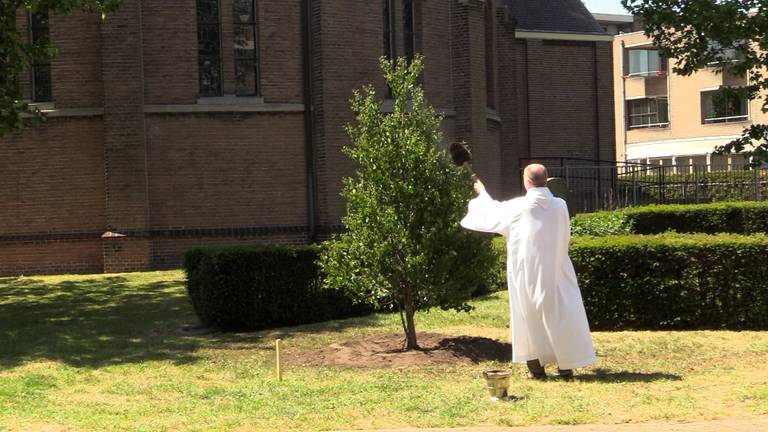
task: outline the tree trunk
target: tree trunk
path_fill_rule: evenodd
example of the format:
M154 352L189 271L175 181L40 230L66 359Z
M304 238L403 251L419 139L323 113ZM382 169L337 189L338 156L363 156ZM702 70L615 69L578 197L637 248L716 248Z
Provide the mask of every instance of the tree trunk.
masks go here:
M405 305L404 305L406 321L406 350L419 349L418 345L414 320L415 310L413 295L409 293L405 296Z

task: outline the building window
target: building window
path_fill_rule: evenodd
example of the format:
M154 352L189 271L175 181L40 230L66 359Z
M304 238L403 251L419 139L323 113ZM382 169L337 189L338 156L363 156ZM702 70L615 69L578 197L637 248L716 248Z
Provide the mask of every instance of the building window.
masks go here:
M219 7L218 0L197 0L197 21L198 43L199 89L200 95L205 97L221 95L221 47Z
M718 90L706 91L701 93L702 118L703 124L743 121L749 119L748 106L748 102L745 96L736 93Z
M666 70L665 63L656 50L636 49L630 49L628 52L628 71L627 75L632 76L645 76L661 74Z
M393 27L392 15L393 9L392 0L383 0L383 4L384 8L383 13L383 26L384 32L383 36L384 48L384 55L390 59L394 58L392 31Z
M37 60L32 64L31 77L31 100L34 102L52 102L51 63L49 59L44 60ZM31 43L40 44L45 44L49 43L49 16L47 10L42 10L29 14L29 37Z
M404 57L410 62L414 57L416 50L415 28L414 25L415 20L414 17L414 0L403 0L403 26L404 48Z
M645 98L643 99L635 99L627 101L628 124L630 128L653 127L665 127L669 125L668 112L668 102L667 98Z
M486 2L485 25L485 56L486 78L486 101L487 107L494 109L496 108L495 97L495 81L494 36L493 28L494 24L494 8L491 2Z
M394 44L393 29L394 28L393 13L394 9L393 0L383 0L383 28L384 30L383 34L384 56L390 59L394 59L395 55L394 48L395 42ZM391 99L393 95L391 87L387 84L387 97Z
M745 55L743 46L745 45L745 41L737 41L733 44L725 48L721 43L714 41L709 41L708 46L708 55L712 57L712 60L708 62L708 65L715 65L727 63L738 63L744 61L746 56Z
M236 88L236 94L242 96L253 96L259 94L259 79L258 42L256 24L257 20L255 0L234 0L233 6L234 16L233 26L234 40Z

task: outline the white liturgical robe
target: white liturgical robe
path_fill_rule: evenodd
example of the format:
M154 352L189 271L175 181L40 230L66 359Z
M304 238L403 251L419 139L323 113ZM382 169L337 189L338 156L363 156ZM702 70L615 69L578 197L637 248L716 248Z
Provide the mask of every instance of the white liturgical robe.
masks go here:
M461 225L470 230L502 234L507 240L507 276L511 322L510 327L514 362L523 363L530 360L538 359L542 365L556 363L561 370L587 366L597 360L581 295L573 266L568 254L570 235L570 221L566 203L562 199L554 197L547 187L530 188L525 196L502 202L495 201L484 191L469 203L468 212Z

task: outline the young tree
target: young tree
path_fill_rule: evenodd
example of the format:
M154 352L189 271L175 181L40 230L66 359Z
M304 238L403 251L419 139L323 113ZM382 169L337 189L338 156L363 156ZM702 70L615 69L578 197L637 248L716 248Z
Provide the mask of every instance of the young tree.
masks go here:
M327 286L345 289L359 300L399 310L406 338L406 349L418 348L414 317L415 311L436 307L468 312L471 308L466 302L475 288L487 277L491 277L493 258L488 238L466 232L458 225L471 195L469 172L453 164L439 147L442 116L425 103L423 91L417 83L423 66L421 58L417 57L409 64L403 57L394 62L382 57L381 66L394 99L392 113L385 113L371 85L355 92L351 102L358 123L347 128L353 144L343 151L357 163L357 177L345 179L343 194L347 201L347 215L341 220L347 229L338 239L327 242L321 260Z
M733 97L746 97L749 101L761 97L760 92L768 90L768 78L765 74L768 61L768 3L760 0L622 0L623 6L631 13L643 19L646 35L650 36L661 54L677 61L674 72L686 76L704 68L715 67L721 72L727 71L740 76L750 75L749 84L742 88L723 88L723 102ZM720 153L739 152L751 147L745 154L753 156L757 160L768 161L768 124L754 124L744 130L741 137L716 149ZM768 112L768 99L764 99L762 107L763 112Z
M49 40L40 38L31 42L25 42L16 25L16 14L19 9L23 8L31 12L46 11L54 15L69 15L75 8L100 12L103 19L107 12L115 10L121 0L0 0L0 137L7 133L21 129L31 122L25 120L37 121L42 119L40 111L25 102L17 78L24 70L34 63L55 58L56 52Z

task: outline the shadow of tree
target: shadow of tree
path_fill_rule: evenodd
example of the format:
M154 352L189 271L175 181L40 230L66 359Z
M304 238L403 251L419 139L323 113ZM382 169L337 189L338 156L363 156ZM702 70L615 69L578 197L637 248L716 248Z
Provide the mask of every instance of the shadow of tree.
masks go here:
M264 343L266 339L278 338L289 339L313 334L336 333L352 328L378 328L392 325L392 314L381 313L330 321L244 333L224 333L191 325L199 322L187 295L183 275L162 277L148 273L137 273L129 276L99 276L79 278L57 282L35 277L0 278L0 367L11 367L27 362L41 359L61 362L76 367L99 367L107 365L135 363L156 360L167 360L180 364L196 361L199 357L195 352L200 348L235 350L272 350L271 344ZM477 362L510 360L510 345L486 338L457 337L445 339L437 349L449 351ZM487 296L473 301L488 300Z
M183 327L199 322L187 295L183 276L172 279L159 280L155 277L143 282L144 274L139 273L129 276L98 277L53 283L29 277L0 279L0 367L11 367L28 361L43 359L58 361L77 367L97 367L114 364L137 363L154 360L169 360L179 364L197 361L196 350L203 346L214 349L257 350L272 349L262 344L265 338L289 338L318 333L341 332L347 329L380 325L386 318L378 314L332 321L243 333L223 333L210 329L192 327L189 331L182 331Z
M113 364L136 363L153 360L170 360L176 363L186 363L197 359L194 353L203 340L186 336L180 330L183 323L197 321L183 286L183 279L141 282L141 279L129 280L121 276L49 283L35 278L0 278L0 315L2 322L0 329L0 366L9 367L32 360L47 359L78 367L96 367Z
M586 374L578 374L573 377L576 381L590 382L613 383L640 382L649 382L666 380L677 381L683 380L681 376L673 374L657 372L641 372L619 371L613 371L608 369L596 368L591 370Z

